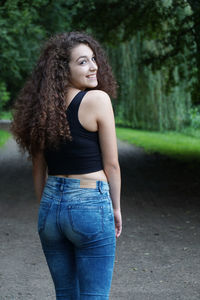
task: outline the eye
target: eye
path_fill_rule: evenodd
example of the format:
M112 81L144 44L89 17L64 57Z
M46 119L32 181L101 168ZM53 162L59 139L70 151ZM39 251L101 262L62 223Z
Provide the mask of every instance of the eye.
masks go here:
M85 60L84 60L79 63L82 64L83 64L87 61Z
M96 57L94 56L93 55L92 60L94 60L96 63Z

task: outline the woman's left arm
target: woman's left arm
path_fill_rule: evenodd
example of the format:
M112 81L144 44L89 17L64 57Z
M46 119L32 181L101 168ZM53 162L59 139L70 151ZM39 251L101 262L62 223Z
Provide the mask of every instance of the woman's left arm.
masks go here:
M38 203L39 202L40 202L47 177L47 167L45 159L42 151L39 151L32 159L32 172L34 184L35 191Z

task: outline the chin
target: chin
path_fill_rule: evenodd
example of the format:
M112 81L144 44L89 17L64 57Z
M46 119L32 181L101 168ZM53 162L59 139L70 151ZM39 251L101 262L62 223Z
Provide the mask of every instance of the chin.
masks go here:
M87 89L89 88L90 89L94 88L98 86L98 82L90 82L92 83L88 83L84 85L77 87L78 88L81 90L84 89L82 90Z
M98 82L94 83L92 83L88 85L88 88L94 88L98 86Z

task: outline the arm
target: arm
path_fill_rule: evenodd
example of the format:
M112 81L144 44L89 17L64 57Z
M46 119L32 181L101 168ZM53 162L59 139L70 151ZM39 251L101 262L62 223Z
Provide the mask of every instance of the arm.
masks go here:
M100 145L102 153L102 155L104 170L108 180L110 188L110 193L112 201L114 213L115 221L116 233L116 237L119 237L121 233L122 227L121 210L120 203L121 181L120 168L118 160L117 142L116 138L115 123L113 111L111 101L107 93L103 92L99 92L97 100L96 98L96 103L97 107L96 112L98 128Z
M32 172L34 184L35 191L38 203L39 202L40 202L47 177L47 166L42 152L38 152L37 155L32 158Z

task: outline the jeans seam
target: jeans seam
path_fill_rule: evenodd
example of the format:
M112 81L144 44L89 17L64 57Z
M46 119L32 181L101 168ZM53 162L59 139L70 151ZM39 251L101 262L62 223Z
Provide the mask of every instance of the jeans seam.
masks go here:
M56 224L58 229L61 234L63 234L63 232L61 228L59 220L60 220L61 205L61 203L63 194L62 192L61 199L61 200L57 206L56 219Z
M45 229L47 218L50 210L53 204L52 202L50 203L48 203L48 208L47 208L45 213L45 217L43 221L42 226L40 228L38 227L38 233L40 233L44 231ZM38 224L39 226L39 218L38 220Z

